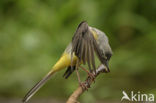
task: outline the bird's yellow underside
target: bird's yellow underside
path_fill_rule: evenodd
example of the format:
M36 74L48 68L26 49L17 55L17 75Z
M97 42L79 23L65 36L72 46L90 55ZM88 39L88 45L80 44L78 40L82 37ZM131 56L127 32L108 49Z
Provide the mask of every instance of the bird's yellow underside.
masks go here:
M58 61L55 65L54 64L53 71L55 71L55 72L60 70L69 66L72 65L72 66L75 65L78 58L74 55L73 56L73 60L71 65L71 62L71 55L65 52L65 54L64 52L62 56Z

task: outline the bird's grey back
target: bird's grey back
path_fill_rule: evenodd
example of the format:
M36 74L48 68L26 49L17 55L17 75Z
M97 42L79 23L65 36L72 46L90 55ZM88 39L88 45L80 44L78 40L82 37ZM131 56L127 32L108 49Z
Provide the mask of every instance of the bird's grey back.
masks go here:
M110 46L108 38L105 33L98 29L93 27L89 27L90 29L96 32L98 39L97 37L97 42L100 48L103 52L103 53L107 54L108 52L111 56L112 54L112 50Z

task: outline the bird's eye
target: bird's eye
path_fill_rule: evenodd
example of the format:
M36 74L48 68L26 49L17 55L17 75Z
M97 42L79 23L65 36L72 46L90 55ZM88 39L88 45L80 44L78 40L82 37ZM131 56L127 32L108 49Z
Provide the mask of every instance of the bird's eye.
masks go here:
M111 57L113 55L111 53L107 53L105 55L107 58L108 61Z

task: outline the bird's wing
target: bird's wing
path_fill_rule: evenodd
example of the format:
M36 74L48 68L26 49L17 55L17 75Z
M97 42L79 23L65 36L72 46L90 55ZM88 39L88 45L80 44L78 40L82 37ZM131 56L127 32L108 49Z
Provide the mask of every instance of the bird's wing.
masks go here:
M103 58L101 58L102 52L101 52L97 43L92 33L89 29L88 24L85 22L81 22L78 27L72 39L72 50L71 54L76 53L74 54L78 57L79 61L79 62L83 62L83 64L87 64L85 63L87 62L90 72L91 72L93 67L94 72L96 68L95 64L95 60L94 51L95 51L97 55L101 62L103 61Z

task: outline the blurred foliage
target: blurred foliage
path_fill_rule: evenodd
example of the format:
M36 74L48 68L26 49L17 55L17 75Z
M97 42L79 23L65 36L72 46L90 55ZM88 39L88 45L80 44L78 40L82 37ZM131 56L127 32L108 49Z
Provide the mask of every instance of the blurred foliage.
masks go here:
M111 73L100 75L96 80L96 82L88 92L81 96L81 101L88 103L94 103L99 100L120 100L122 95L122 90L131 91L140 91L144 93L156 93L156 85L155 78L156 68L155 64L156 52L156 0L103 0L99 1L91 0L78 0L80 1L72 0L30 0L1 0L0 3L0 76L1 80L0 87L0 97L18 98L22 98L27 91L49 71L53 64L58 60L65 48L71 40L72 37L78 25L82 20L86 20L89 25L100 29L107 34L114 53L111 59L110 64ZM69 79L66 80L62 77L64 70L55 75L33 98L53 98L65 100L78 85L78 84L75 72ZM82 72L83 78L84 79L86 75Z

